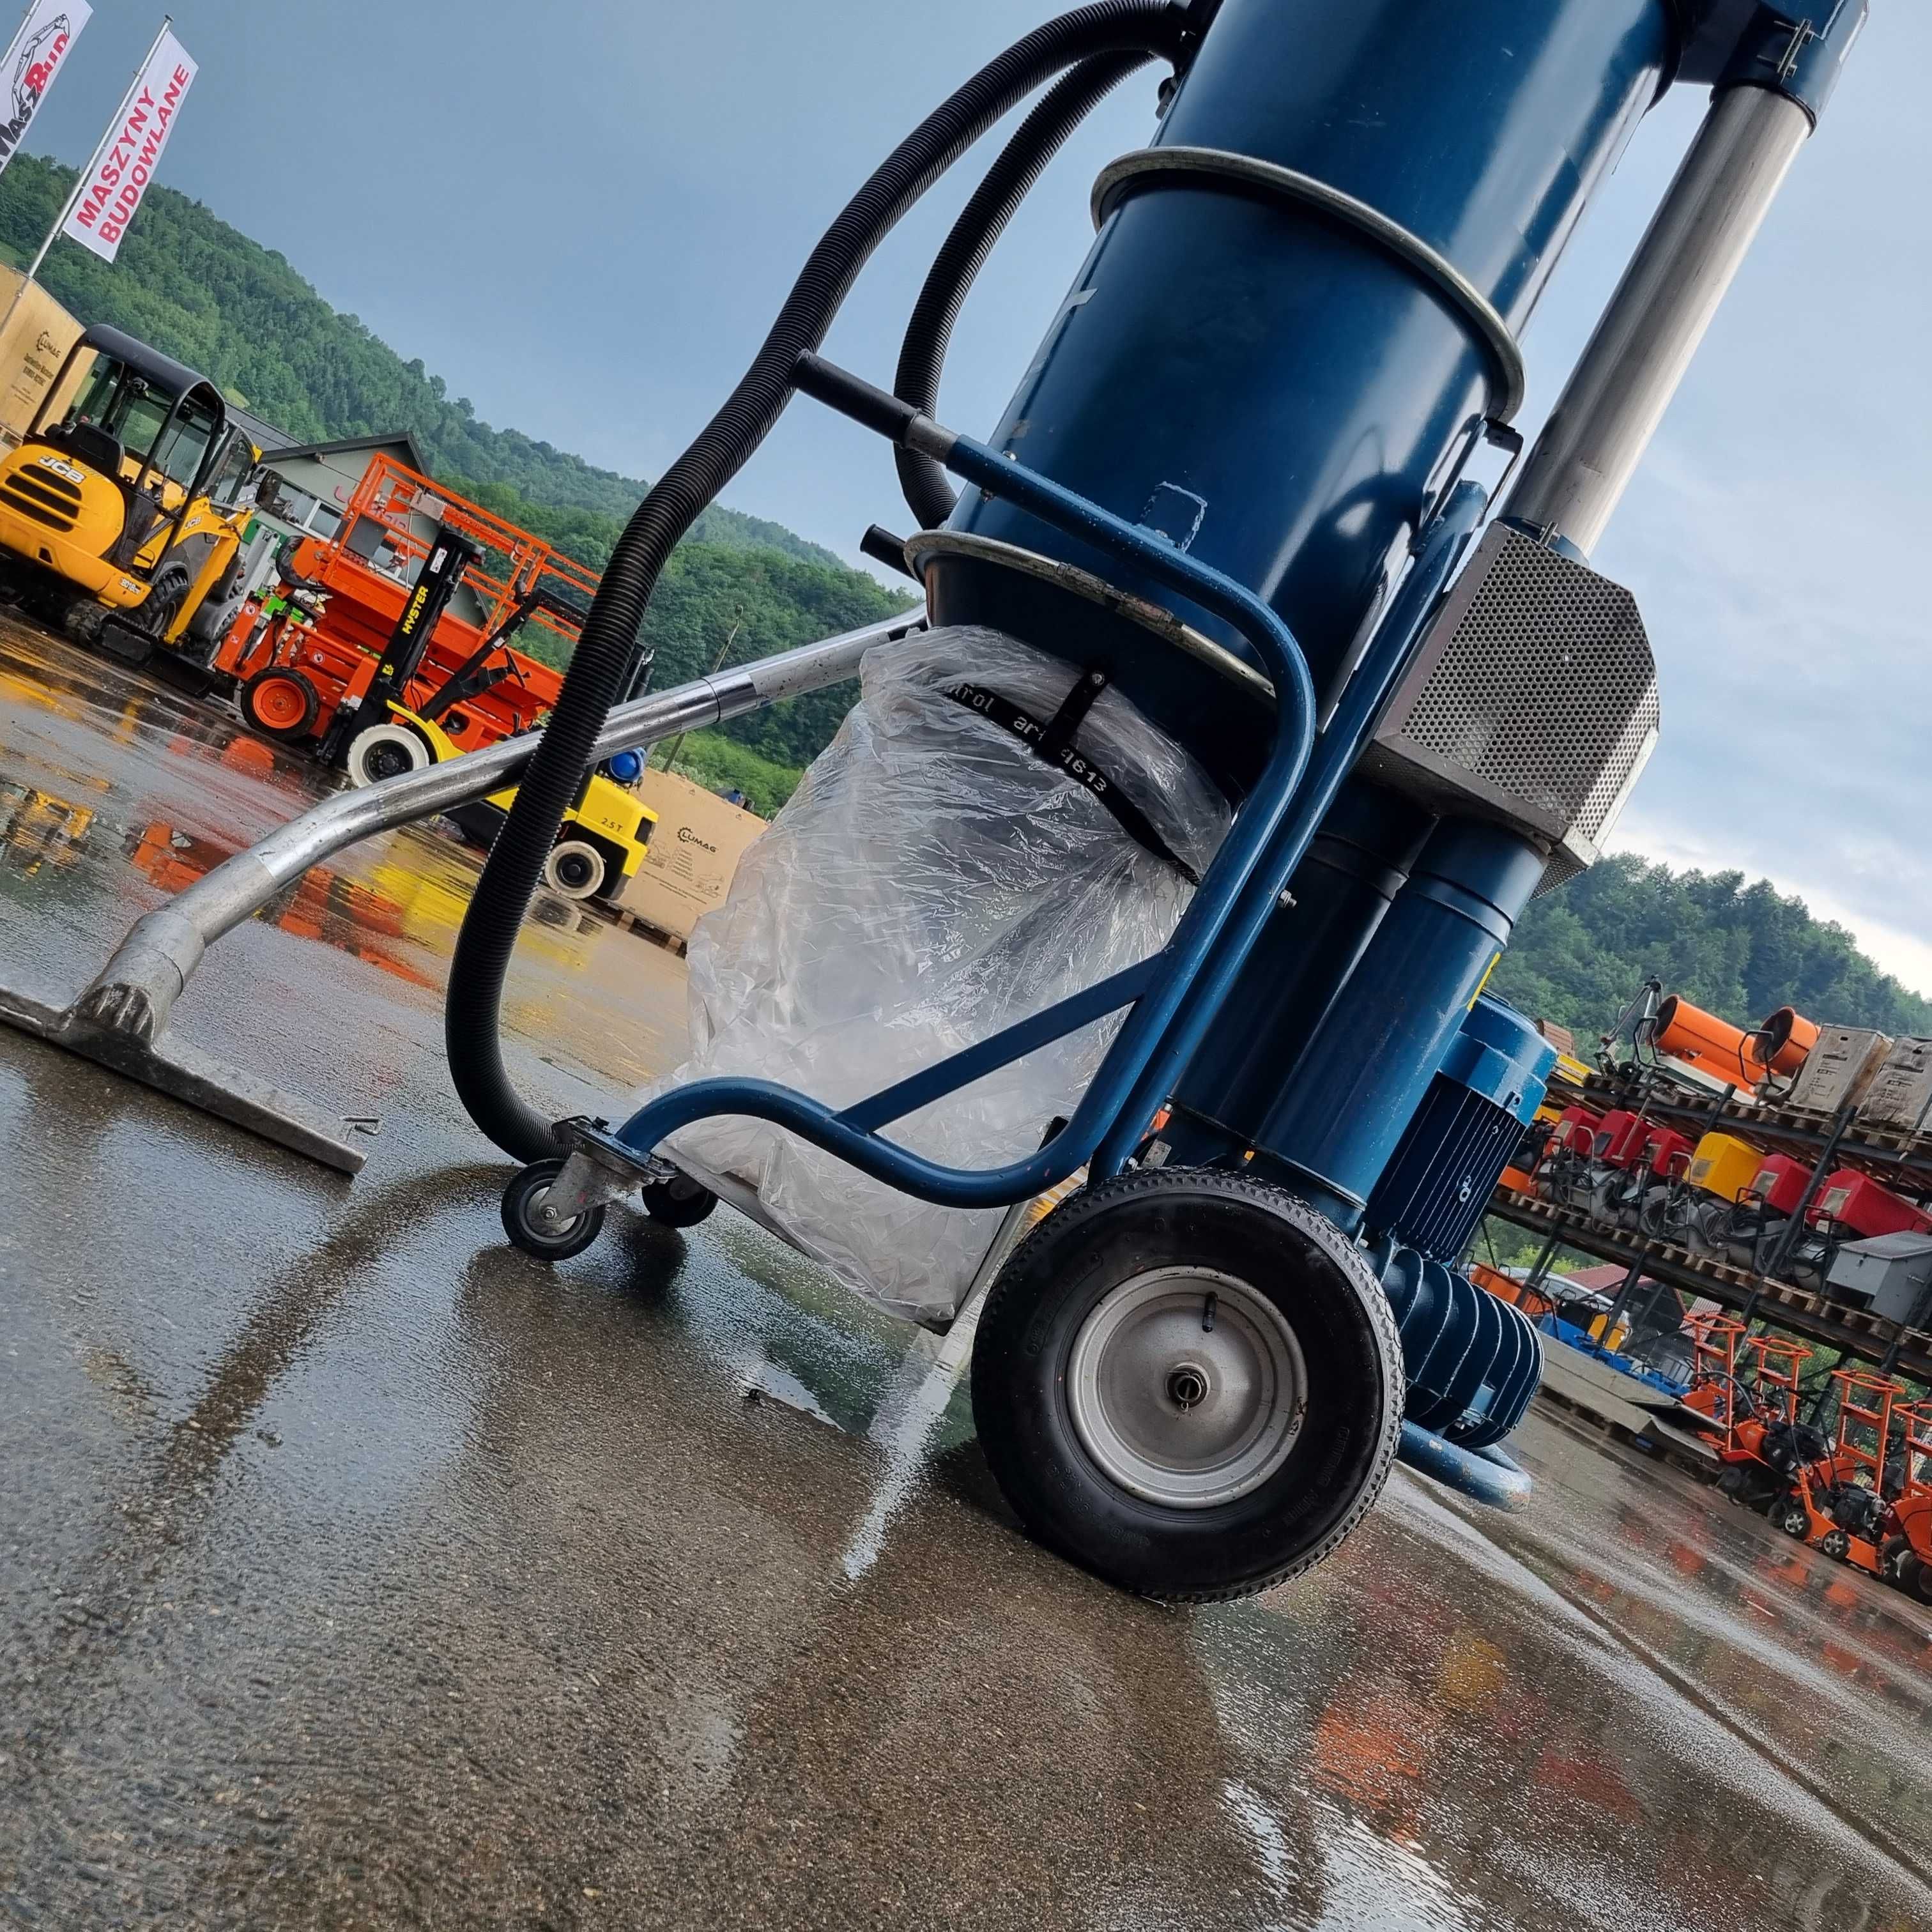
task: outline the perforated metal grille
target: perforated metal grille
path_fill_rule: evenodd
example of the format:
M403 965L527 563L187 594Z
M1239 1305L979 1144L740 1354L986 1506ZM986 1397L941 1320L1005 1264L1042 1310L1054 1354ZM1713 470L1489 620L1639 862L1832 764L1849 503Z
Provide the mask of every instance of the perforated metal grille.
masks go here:
M1371 763L1384 777L1442 807L1472 808L1516 825L1556 848L1544 890L1590 864L1643 766L1658 735L1660 716L1653 661L1634 597L1620 586L1514 532L1498 527L1486 536L1379 734Z

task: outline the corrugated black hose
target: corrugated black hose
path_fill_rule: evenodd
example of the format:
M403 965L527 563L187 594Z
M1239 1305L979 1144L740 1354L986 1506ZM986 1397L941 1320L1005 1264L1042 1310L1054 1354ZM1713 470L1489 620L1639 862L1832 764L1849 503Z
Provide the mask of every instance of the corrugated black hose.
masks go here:
M1092 56L1066 73L1021 124L965 206L936 258L908 322L893 386L895 394L926 415L937 416L940 383L950 340L964 298L999 238L1048 163L1082 120L1115 86L1153 58L1147 50L1130 50ZM904 499L919 529L937 529L951 515L958 500L940 464L923 453L896 446L893 455Z
M562 691L488 859L458 939L446 1004L446 1047L458 1094L476 1124L505 1151L528 1162L554 1154L548 1120L515 1093L502 1062L499 1010L507 968L524 914L566 809L578 790L612 705L632 686L642 658L639 633L650 595L673 548L753 454L787 406L799 357L817 350L856 275L885 235L924 191L990 127L1046 81L1096 56L1156 51L1178 58L1190 32L1189 10L1164 0L1101 0L1042 25L989 63L928 116L868 179L815 247L751 368L715 417L643 500L616 546L582 631Z

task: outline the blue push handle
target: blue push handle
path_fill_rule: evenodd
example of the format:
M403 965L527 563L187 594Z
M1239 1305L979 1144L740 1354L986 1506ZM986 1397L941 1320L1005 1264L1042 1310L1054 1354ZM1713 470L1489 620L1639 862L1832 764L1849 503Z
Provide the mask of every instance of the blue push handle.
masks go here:
M1167 538L1120 518L980 443L956 436L933 452L958 476L1125 560L1227 621L1249 644L1276 686L1276 732L1268 759L1165 948L1156 973L1136 1002L1064 1130L1034 1155L998 1168L970 1172L934 1163L860 1128L824 1104L772 1082L732 1077L701 1080L652 1100L622 1125L617 1138L641 1154L697 1119L724 1114L760 1118L796 1132L863 1172L921 1199L962 1208L1009 1205L1057 1184L1087 1163L1126 1106L1285 820L1312 750L1316 700L1306 660L1291 631L1276 613L1242 585L1174 548ZM846 382L883 403L892 400L847 377Z

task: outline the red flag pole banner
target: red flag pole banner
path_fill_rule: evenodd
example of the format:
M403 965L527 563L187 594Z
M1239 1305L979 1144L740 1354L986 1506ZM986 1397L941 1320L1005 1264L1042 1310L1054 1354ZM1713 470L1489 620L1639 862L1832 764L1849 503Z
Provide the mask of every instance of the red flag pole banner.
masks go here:
M40 106L92 11L86 0L33 0L5 56L0 57L0 170L3 170L23 140Z
M168 26L164 25L115 125L111 127L76 192L60 231L111 263L151 182L198 67Z

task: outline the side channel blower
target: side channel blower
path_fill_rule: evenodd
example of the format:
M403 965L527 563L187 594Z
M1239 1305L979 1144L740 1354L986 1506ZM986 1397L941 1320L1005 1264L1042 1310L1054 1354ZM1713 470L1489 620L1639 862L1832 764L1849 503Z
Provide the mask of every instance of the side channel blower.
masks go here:
M941 1325L989 1274L973 1358L974 1414L992 1471L1029 1531L1067 1557L1136 1590L1196 1599L1258 1589L1333 1550L1372 1504L1398 1450L1493 1500L1507 1487L1492 1453L1535 1385L1536 1338L1454 1273L1459 1250L1540 1096L1546 1050L1484 988L1529 899L1592 863L1658 736L1655 671L1634 600L1588 558L1857 33L1863 0L1100 0L1039 27L958 89L903 141L826 232L740 388L642 503L612 557L566 686L466 917L451 981L448 1041L465 1104L526 1166L505 1196L505 1227L526 1251L559 1260L595 1240L609 1202L634 1192L654 1218L688 1225L724 1197L898 1309ZM496 1027L506 969L531 889L613 702L637 682L639 623L670 550L798 393L890 439L915 532L872 541L923 584L933 632L868 658L860 700L693 958L692 1061L622 1121L548 1121L511 1090ZM946 342L974 273L1040 169L1094 102L1150 62L1166 67L1154 140L1103 169L1091 195L1096 238L1000 421L982 442L934 420ZM1708 117L1506 500L1472 479L1521 453L1522 330L1584 212L1651 105L1677 80L1712 90ZM980 134L1043 88L939 251L888 392L818 353L855 274L895 220ZM1003 1264L1002 1234L1081 1176Z
M1540 1342L1534 1327L1518 1308L1484 1292L1454 1269L1477 1229L1524 1128L1540 1106L1557 1053L1531 1024L1504 1004L1480 997L1454 1039L1367 1202L1364 1221L1375 1233L1368 1251L1396 1313L1408 1382L1406 1417L1417 1425L1471 1450L1489 1449L1519 1423L1541 1379Z

